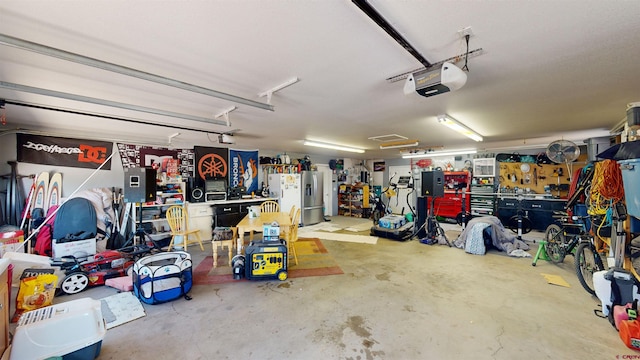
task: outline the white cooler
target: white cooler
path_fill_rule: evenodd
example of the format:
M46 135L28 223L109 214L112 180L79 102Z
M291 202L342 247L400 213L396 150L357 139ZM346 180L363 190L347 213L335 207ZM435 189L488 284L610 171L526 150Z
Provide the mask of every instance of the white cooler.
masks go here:
M106 328L101 309L101 301L88 298L82 298L27 312L20 317L11 346L9 360L38 359L45 359L53 357L63 357L67 359L96 359L100 353L102 341L106 333Z

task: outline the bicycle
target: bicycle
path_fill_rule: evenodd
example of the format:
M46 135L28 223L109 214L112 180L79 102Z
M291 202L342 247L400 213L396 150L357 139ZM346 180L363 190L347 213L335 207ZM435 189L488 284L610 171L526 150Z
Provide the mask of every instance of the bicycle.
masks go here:
M589 216L571 216L572 222L568 222L569 218L567 213L559 214L559 219L562 225L552 224L548 226L545 232L545 243L544 248L547 255L553 263L562 263L568 254L574 255L574 261L575 271L579 281L583 288L591 295L595 295L595 289L593 283L593 273L605 269L605 267L600 254L596 248L593 236L589 234L586 225L586 220Z

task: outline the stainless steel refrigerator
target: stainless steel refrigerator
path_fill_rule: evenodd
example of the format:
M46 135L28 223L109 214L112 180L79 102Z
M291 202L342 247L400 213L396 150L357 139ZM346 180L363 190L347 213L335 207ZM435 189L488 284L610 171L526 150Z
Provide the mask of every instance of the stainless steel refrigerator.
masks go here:
M323 176L316 171L303 171L301 174L302 207L301 216L301 225L306 226L316 224L324 221L323 187Z

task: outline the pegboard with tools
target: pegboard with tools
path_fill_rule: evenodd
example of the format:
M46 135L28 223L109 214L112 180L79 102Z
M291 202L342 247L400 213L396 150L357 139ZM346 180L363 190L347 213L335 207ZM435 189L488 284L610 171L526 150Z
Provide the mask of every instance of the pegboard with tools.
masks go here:
M515 192L521 188L524 193L541 194L547 194L557 198L567 198L571 180L571 175L564 164L544 164L513 162L501 162L499 165L499 187L501 192Z

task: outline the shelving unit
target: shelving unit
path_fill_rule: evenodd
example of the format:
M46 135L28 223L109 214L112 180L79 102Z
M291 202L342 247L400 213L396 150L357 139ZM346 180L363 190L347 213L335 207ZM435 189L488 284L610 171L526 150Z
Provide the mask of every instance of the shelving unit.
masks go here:
M338 214L344 216L367 218L370 216L369 199L369 185L357 185L343 184L339 186L338 199Z
M157 196L155 202L149 202L142 204L141 212L141 225L147 234L155 241L160 241L169 238L171 233L166 218L166 211L170 206L177 205L183 205L185 202L185 182L169 183L163 185L159 185L156 192ZM140 215L136 214L135 220L138 221Z
M470 214L473 216L493 216L496 212L495 182L496 170L496 158L479 158L473 160L473 171L472 176L473 178L469 196L470 202Z

